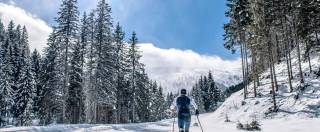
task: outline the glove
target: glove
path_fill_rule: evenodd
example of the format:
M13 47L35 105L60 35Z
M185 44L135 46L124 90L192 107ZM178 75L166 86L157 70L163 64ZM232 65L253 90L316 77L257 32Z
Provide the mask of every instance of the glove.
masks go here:
M196 108L195 113L198 117L199 113L198 108L197 110Z
M171 112L174 113L176 112L176 109L171 109Z

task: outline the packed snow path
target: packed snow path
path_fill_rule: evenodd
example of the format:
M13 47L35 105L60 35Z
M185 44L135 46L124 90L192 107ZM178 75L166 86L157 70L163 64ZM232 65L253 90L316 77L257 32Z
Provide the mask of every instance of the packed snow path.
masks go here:
M160 122L150 123L133 124L117 125L93 125L89 124L73 125L55 125L43 127L22 127L4 128L0 129L1 132L172 132L172 120L165 120ZM282 119L277 119L265 120L261 121L262 127L262 132L318 132L320 129L320 119L318 118L301 119L289 118ZM205 114L200 116L204 128L204 132L236 132L243 131L236 128L236 122L228 122L230 123L223 122L223 119L216 117L215 114ZM200 127L195 126L191 126L190 132L201 132ZM196 121L194 116L192 119L192 124ZM178 132L177 126L175 123L175 132Z

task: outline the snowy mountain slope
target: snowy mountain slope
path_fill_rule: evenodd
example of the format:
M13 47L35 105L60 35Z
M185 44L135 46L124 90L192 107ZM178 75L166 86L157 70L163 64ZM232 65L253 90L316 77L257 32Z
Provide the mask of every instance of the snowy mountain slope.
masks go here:
M167 79L160 79L158 82L165 88L165 92L176 92L180 89L184 88L188 90L191 90L192 86L199 80L200 76L203 76L208 74L208 70L205 70L201 71L193 72L192 74L188 73L181 73L177 74L171 78ZM240 79L239 75L226 71L217 71L217 70L212 73L212 74L215 80L217 86L223 90L232 85L235 85L241 82L241 77Z
M275 113L270 113L269 108L273 107L272 106L272 100L270 92L271 88L270 78L268 78L269 70L262 74L261 81L261 85L258 89L258 92L261 96L257 98L253 98L253 84L249 84L249 98L243 101L243 91L236 92L224 102L220 108L215 112L220 118L227 116L233 121L239 121L244 122L256 119L258 120L274 118L290 118L295 119L308 118L319 117L320 113L320 79L315 77L315 75L309 73L308 63L306 62L302 63L303 72L305 75L305 85L309 85L302 93L297 90L299 85L298 68L297 59L292 59L293 69L293 74L294 78L293 83L294 92L289 93L289 87L287 81L287 71L285 61L275 66L279 89L276 96L277 104L279 108L279 112ZM320 60L319 54L315 55L315 53L311 58L311 64L314 69L319 69ZM294 99L299 95L299 99Z

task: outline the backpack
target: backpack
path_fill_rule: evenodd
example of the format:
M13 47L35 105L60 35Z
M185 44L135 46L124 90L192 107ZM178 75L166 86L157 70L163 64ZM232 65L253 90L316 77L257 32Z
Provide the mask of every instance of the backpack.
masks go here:
M189 97L185 96L181 96L177 98L177 102L176 102L178 109L178 113L190 113L190 103L191 101Z

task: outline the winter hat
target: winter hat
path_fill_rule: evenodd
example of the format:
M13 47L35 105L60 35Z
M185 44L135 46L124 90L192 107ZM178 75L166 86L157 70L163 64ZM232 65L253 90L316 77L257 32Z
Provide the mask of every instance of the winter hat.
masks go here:
M186 95L187 93L186 89L181 89L181 93L180 91L181 95Z

